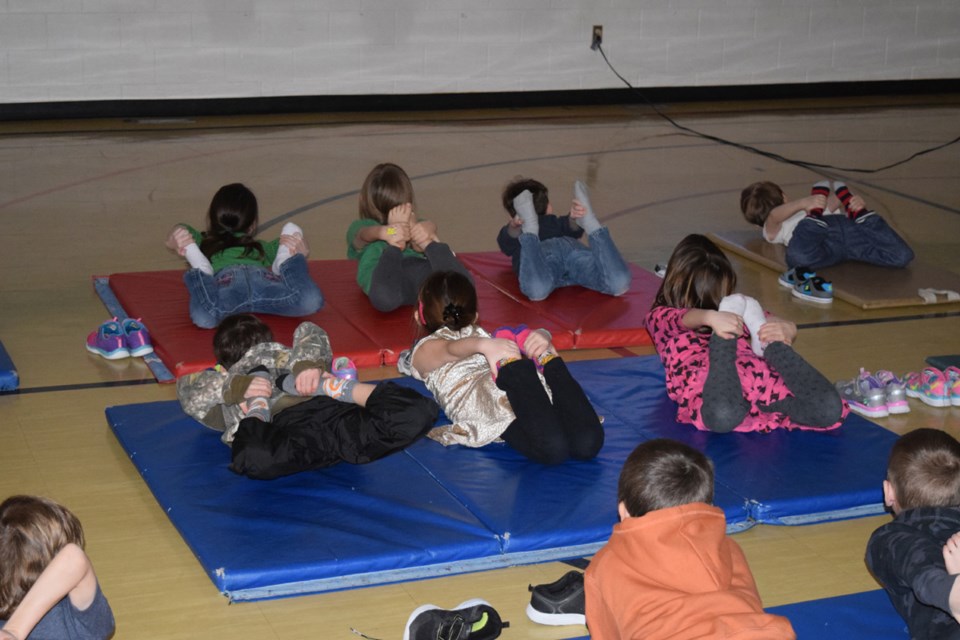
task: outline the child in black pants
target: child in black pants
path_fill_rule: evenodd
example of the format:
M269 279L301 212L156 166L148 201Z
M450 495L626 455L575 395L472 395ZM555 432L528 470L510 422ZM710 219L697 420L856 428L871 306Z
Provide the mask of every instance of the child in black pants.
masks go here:
M224 432L221 440L232 448L232 471L252 478L269 479L306 470L330 466L341 461L362 465L404 448L427 432L436 420L439 410L435 401L388 381L372 385L349 378L339 378L330 374L331 352L328 336L320 327L305 321L295 331L292 349L273 341L269 328L252 315L242 314L224 319L214 337L214 351L219 363L216 368L181 377L177 382L178 397L185 412L210 427Z

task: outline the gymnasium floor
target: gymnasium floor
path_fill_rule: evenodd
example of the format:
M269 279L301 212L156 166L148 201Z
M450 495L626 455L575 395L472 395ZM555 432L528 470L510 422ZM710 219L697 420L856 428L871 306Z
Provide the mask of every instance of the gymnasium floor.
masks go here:
M343 258L345 228L357 216L356 194L367 171L377 162L396 161L413 177L420 213L438 223L440 237L459 251L494 250L497 230L507 220L498 202L502 186L519 173L545 182L559 211L571 197L574 179L590 185L594 207L627 258L646 269L664 261L684 234L748 228L738 212L739 190L754 179L774 179L792 196L804 196L817 174L677 132L642 106L432 113L358 114L222 119L0 123L0 211L5 249L0 255L0 339L20 372L20 392L0 395L0 494L33 493L49 496L73 508L85 525L89 553L118 620L117 638L232 638L240 635L285 640L352 637L351 626L375 638L399 638L409 612L428 601L447 608L474 596L488 599L512 624L502 637L549 640L584 635L583 627L539 627L524 618L528 583L550 582L569 568L557 563L283 600L229 605L210 582L110 433L102 413L105 406L175 398L173 385L157 385L141 360L107 361L84 351L83 340L107 316L91 285L91 275L183 267L162 245L170 226L181 221L199 226L211 196L221 184L244 181L260 198L262 233L271 238L287 218L304 227L314 259ZM957 136L960 95L899 98L683 105L667 109L686 125L795 158L847 167L877 167ZM742 291L801 326L797 349L832 379L851 378L859 369L917 370L926 355L960 353L960 304L863 311L839 301L828 307L805 305L777 286L774 271L734 258ZM759 526L735 536L746 551L767 606L875 589L862 561L866 538L885 516L802 527ZM921 259L960 274L960 144L877 174L836 172L904 235ZM934 409L911 400L912 413L877 421L898 433L922 426L942 428L960 437L960 408ZM611 351L568 353L571 358L621 357ZM365 379L394 376L393 370L367 370Z

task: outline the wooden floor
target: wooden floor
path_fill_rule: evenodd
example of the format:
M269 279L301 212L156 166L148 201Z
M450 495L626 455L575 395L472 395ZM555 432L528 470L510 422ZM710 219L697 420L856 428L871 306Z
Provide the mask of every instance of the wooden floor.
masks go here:
M357 214L356 193L367 171L377 162L396 161L413 176L420 213L439 224L440 236L459 251L492 250L505 216L498 202L502 186L519 173L547 183L557 209L565 207L577 178L591 186L593 203L627 258L645 268L664 261L684 234L746 227L738 211L739 189L757 179L774 179L799 198L818 177L815 173L680 133L642 107L610 107L446 113L364 114L232 119L0 123L0 216L4 249L0 254L0 337L21 375L21 392L0 395L0 494L47 494L72 508L85 524L90 555L117 617L118 638L351 638L350 626L376 638L399 638L409 612L428 601L447 608L473 596L488 599L512 624L502 637L552 639L584 635L583 627L542 628L526 620L527 584L552 581L569 567L555 563L307 597L230 605L214 588L111 434L102 415L106 406L175 398L172 385L157 385L141 361L108 362L84 351L83 338L107 316L91 285L91 275L183 267L162 245L169 227L181 220L199 225L213 192L223 183L244 181L259 197L264 235L274 236L287 215L305 229L314 258L344 258L346 227ZM684 124L793 158L848 167L878 167L957 136L960 96L810 102L688 105L669 110ZM839 301L824 309L798 302L776 286L774 271L736 259L742 292L759 298L765 308L803 324L797 348L832 379L852 377L860 369L916 370L926 355L960 353L960 304L864 312ZM885 516L803 527L756 527L735 537L745 549L767 606L875 589L862 561L866 538ZM904 235L922 259L960 274L960 146L953 146L875 175L836 171ZM934 409L912 401L912 413L878 421L898 433L922 426L940 427L960 437L960 408ZM389 369L363 372L369 379L396 375ZM619 357L598 350L570 357Z

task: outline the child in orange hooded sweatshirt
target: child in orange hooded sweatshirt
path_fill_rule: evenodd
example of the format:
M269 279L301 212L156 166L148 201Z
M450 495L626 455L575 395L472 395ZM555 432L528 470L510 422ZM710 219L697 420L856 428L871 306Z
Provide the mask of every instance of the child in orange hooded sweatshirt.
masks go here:
M585 573L586 620L592 640L674 639L679 640L734 638L738 640L794 640L797 636L786 618L765 613L746 559L738 544L727 535L724 511L711 505L714 491L714 471L712 463L704 454L684 444L666 439L656 439L639 445L626 460L618 484L620 522L614 528L610 540L594 557Z

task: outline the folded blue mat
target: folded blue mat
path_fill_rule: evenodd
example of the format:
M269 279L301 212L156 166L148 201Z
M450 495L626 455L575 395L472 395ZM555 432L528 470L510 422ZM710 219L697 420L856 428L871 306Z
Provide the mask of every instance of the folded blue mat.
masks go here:
M787 617L791 622L799 640L904 640L910 637L905 622L897 613L884 591L878 590L868 592L791 604L766 609L770 613ZM590 636L582 636L568 640L590 640Z
M478 449L446 447L424 439L402 452L367 466L343 465L270 481L251 480L229 472L230 451L219 442L219 436L184 415L175 401L107 408L108 423L166 512L219 589L233 600L259 599L385 583L592 554L606 541L616 520L616 484L622 462L639 441L662 435L684 440L708 451L717 462L717 505L724 509L731 532L752 526L754 516L777 512L779 520L796 517L822 519L825 504L830 518L868 508L881 512L879 489L889 448L884 430L855 416L836 434L787 433L722 435L701 433L674 421L675 407L665 395L662 367L656 357L570 363L570 367L605 420L606 443L596 460L547 467L528 461L501 443ZM816 488L816 499L803 501L807 485ZM406 378L401 383L422 390L422 384ZM844 456L833 455L829 448L840 448Z
M19 379L18 374L10 357L1 342L0 345L0 391L10 391L18 389L19 385Z

